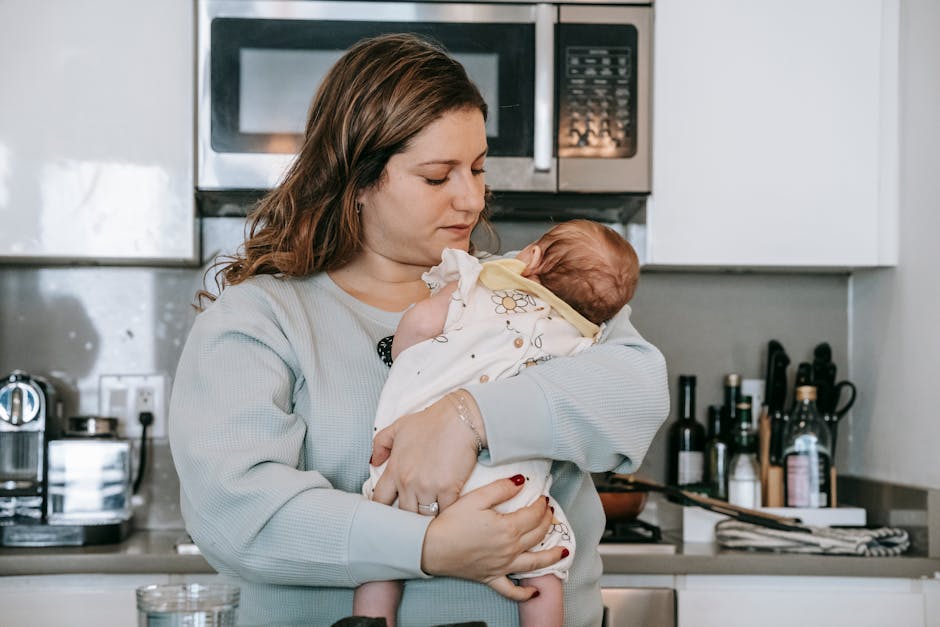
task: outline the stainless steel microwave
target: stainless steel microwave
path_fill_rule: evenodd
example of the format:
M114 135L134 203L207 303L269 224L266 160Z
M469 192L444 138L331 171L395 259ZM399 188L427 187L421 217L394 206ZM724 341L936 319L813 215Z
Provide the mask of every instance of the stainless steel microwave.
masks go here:
M550 193L647 194L650 188L650 70L652 7L625 2L563 3L493 2L486 3L283 0L199 0L197 4L197 191L264 190L276 185L299 147L309 104L322 76L343 51L362 38L388 32L415 32L433 37L463 64L489 104L487 182L494 191Z

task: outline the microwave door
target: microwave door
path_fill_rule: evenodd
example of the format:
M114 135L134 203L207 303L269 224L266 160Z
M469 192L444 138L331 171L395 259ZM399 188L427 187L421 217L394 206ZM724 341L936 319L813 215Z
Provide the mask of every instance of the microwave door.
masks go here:
M557 7L546 4L534 5L535 34L534 67L534 94L532 156L488 156L486 182L493 191L558 192L557 173L557 160L554 155L555 143L555 66L555 46L554 37L557 20Z
M252 2L225 0L201 0L198 4L197 129L197 187L202 190L269 189L279 182L299 148L309 103L323 75L341 54L359 39L389 32L416 32L440 41L465 67L488 103L487 135L488 139L487 182L493 190L557 191L557 161L554 155L554 32L557 21L557 6L524 4L484 4L292 1Z

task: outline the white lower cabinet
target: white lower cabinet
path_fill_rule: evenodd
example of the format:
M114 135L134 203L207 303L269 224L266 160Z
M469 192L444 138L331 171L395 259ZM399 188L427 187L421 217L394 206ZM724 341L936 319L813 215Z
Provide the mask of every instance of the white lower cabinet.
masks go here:
M928 588L936 585L936 581L886 578L868 578L744 576L704 576L690 575L676 577L678 627L850 627L935 627L937 618L927 615Z
M183 582L211 582L217 575L134 574L130 575L85 574L79 575L53 575L0 577L0 626L5 627L29 627L63 625L71 627L130 627L137 624L136 598L135 591L137 587L151 584Z

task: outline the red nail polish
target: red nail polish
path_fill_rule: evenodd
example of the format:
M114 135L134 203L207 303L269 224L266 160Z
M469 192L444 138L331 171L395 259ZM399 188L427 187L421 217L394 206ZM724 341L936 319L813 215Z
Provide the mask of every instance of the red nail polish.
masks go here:
M549 504L550 502L550 500L548 496L546 494L545 498L546 504Z
M373 464L372 459L373 459L372 456L370 456L369 463L371 465Z
M513 476L510 480L517 486L521 485L525 482L525 478L522 474L518 474Z
M533 595L529 598L535 598L539 596L541 591L537 590L532 594Z
M554 507L550 506L550 509L553 514L555 511Z
M561 556L563 560L565 558L570 554L568 549L567 548L563 548Z

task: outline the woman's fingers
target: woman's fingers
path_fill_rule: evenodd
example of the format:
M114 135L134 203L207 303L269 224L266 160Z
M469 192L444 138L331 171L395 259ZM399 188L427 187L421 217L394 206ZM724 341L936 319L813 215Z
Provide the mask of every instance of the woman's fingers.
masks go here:
M542 507L541 503L537 501L528 506L517 511L513 515L525 512L529 515L524 515L520 527L527 530L520 536L520 545L528 549L534 548L544 539L552 524L553 514L549 507Z
M485 485L470 492L464 496L468 503L473 505L479 509L489 509L512 498L521 490L526 478L523 475L519 474L504 480L497 480Z
M537 588L519 585L515 585L508 577L502 576L486 582L491 588L503 596L511 600L518 602L522 602L530 599L537 590Z
M535 571L556 564L568 555L567 549L560 547L553 548L540 551L529 551L521 554L512 561L507 572L518 572L518 573Z
M398 496L398 489L393 478L394 475L388 472L388 468L386 468L386 472L381 476L374 487L373 491L372 500L381 503L388 505L393 504Z
M376 434L373 439L373 445L370 460L371 466L379 466L385 462L389 458L395 438L395 423L383 429Z

